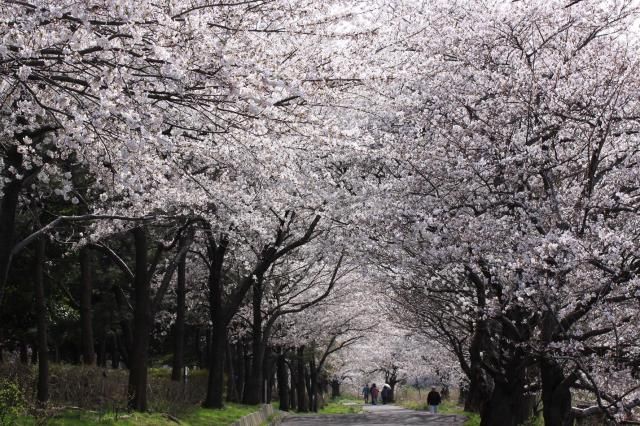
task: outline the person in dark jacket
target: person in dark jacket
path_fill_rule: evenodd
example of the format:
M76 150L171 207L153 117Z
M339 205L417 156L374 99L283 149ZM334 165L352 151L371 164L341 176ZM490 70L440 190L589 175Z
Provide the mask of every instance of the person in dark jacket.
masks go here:
M387 386L383 386L383 387L380 394L382 401L383 404L385 404L388 402L389 396L389 389Z
M362 390L362 393L364 397L365 403L365 404L369 402L370 389L367 383L365 385Z
M377 399L379 393L379 389L377 388L375 383L373 383L370 389L371 400L371 404L376 405Z
M427 403L429 406L429 411L434 414L437 413L438 405L440 405L441 401L441 397L439 393L437 392L435 387L432 387L432 389L429 393L427 397Z

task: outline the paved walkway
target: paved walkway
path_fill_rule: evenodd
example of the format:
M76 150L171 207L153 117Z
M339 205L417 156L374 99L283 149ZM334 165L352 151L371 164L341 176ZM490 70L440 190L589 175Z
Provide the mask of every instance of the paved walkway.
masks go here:
M433 414L406 409L395 405L365 405L363 413L359 414L331 415L321 415L289 416L285 417L283 424L289 426L312 426L337 425L360 426L376 425L381 426L421 425L440 426L462 426L465 419L461 416L453 415Z

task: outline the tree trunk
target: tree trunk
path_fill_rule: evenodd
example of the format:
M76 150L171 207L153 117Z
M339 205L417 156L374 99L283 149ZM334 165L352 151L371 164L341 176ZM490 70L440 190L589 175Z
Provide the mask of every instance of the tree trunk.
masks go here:
M111 360L112 368L116 369L117 368L119 367L120 356L119 347L118 337L116 332L114 331L112 334L112 347Z
M289 380L288 375L285 357L285 351L279 348L277 358L277 376L278 390L280 405L280 410L285 411L289 411L289 406L290 399L288 383Z
M37 401L45 405L49 398L49 386L48 388L49 376L47 330L47 312L45 296L44 281L45 247L45 238L42 236L36 240L36 251L35 280L34 278L35 290L34 288L37 322L38 365L37 394Z
M133 345L130 357L130 365L128 399L128 407L133 410L142 412L147 411L147 368L149 337L151 330L151 312L150 281L147 276L147 236L144 228L140 227L133 230L134 234L136 252L134 292L135 302L133 324Z
M204 400L203 407L208 408L223 408L224 374L224 360L227 342L227 324L225 318L226 316L223 307L223 293L222 270L226 248L226 244L221 244L210 251L211 260L208 283L209 295L209 304L210 318L213 325L212 333L211 346L209 357L209 368L206 399Z
M207 387L207 395L202 407L209 408L223 408L224 376L224 369L225 347L227 342L226 329L226 325L218 323L213 326L209 371Z
M305 374L304 351L304 346L302 346L297 349L296 360L297 363L296 380L297 412L307 412L308 410L306 397L305 384Z
M557 363L543 360L540 371L541 375L542 389L543 413L545 424L549 425L568 426L572 426L574 421L571 411L571 404L572 400L569 385L565 380L563 369Z
M575 380L573 374L570 378L565 377L563 369L555 360L551 359L542 358L540 365L540 374L542 389L543 415L545 423L549 425L568 426L573 425L574 421L571 409L572 396L571 396L570 387ZM546 345L551 344L555 335L559 330L559 326L557 318L557 312L549 310L543 314L542 323L542 331L541 336Z
M247 388L243 402L249 405L255 405L260 403L262 398L262 386L264 377L263 364L265 350L262 337L262 322L263 322L261 309L263 292L262 289L262 280L259 276L253 285L252 300L253 313L252 334L252 357L251 372L248 377Z
M509 381L496 381L492 395L489 401L483 407L481 418L481 426L519 426L525 423L530 417L532 413L531 399L525 394L524 385L525 381L520 379L525 375L521 372L515 372L514 376L508 377Z
M176 321L174 329L174 353L172 371L172 380L177 381L182 381L184 376L184 361L185 307L186 277L186 260L184 256L178 265L177 277L176 300Z
M318 372L315 363L315 356L312 355L309 362L309 396L310 410L314 412L318 412L318 400L317 396L318 390Z
M28 354L28 348L27 344L24 339L21 339L19 343L19 357L20 363L26 365L29 363Z
M264 373L264 382L267 388L263 390L265 397L263 403L267 404L273 401L273 389L275 382L274 360L273 353L271 347L265 344L265 349L263 369Z
M341 394L340 390L340 386L341 384L339 380L331 380L330 384L331 386L331 399L340 397Z
M493 385L493 381L487 374L482 367L482 363L481 354L483 342L486 340L484 335L486 330L483 326L478 325L475 330L469 350L470 358L468 375L469 385L464 402L464 410L471 412L480 413L483 407L490 397L492 392Z
M246 362L248 355L245 347L243 342L239 342L237 346L238 354L238 396L241 402L247 388L246 384L247 370L247 366L248 362Z
M208 368L208 359L207 362L203 364L202 362L203 358L201 347L201 328L198 326L195 327L194 342L194 350L196 355L196 359L200 364L201 367L206 365Z
M80 250L81 284L80 309L81 334L82 354L82 360L85 365L94 365L96 360L94 344L92 317L92 277L91 254L89 249L85 247Z
M100 334L99 341L97 359L97 363L101 368L106 368L107 364L107 344L108 346L107 338L108 338L106 330L103 330Z
M294 367L293 361L291 361L288 366L289 371L290 375L290 402L289 407L295 410L297 406L297 378L296 371Z
M12 181L3 187L3 195L0 201L0 306L2 306L11 262L11 252L13 248L15 228L15 218L19 197L22 187L22 181Z
M236 362L234 354L233 345L227 343L226 367L227 365L227 400L234 402L239 402L239 399L237 389L237 380L235 370L235 366Z

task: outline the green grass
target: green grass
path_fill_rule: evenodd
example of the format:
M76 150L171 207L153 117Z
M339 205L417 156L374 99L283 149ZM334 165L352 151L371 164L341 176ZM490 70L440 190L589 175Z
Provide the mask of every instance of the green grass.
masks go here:
M51 418L47 424L53 426L83 426L94 425L117 426L175 426L177 423L164 414L158 413L147 414L139 413L121 413L117 416L111 412L103 414L82 410L66 410ZM246 415L258 411L259 407L236 404L228 404L224 409L218 410L199 408L194 409L179 418L181 425L190 426L226 426L231 424ZM31 417L22 417L16 426L31 426L36 424L35 419Z
M181 419L185 425L194 426L204 426L217 425L224 426L229 425L244 416L250 414L259 410L259 406L252 406L228 403L223 410L216 410L200 408Z
M318 414L356 414L362 412L362 405L345 405L345 402L356 402L360 403L360 401L340 400L332 401L326 404L322 409L318 410Z

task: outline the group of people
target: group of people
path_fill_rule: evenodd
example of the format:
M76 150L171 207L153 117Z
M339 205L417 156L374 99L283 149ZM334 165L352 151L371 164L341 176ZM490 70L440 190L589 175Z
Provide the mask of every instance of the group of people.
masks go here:
M362 393L364 397L365 403L369 403L369 398L371 398L371 404L376 405L378 400L379 395L382 403L385 404L391 401L392 397L392 393L391 388L388 384L384 384L381 391L377 388L376 383L373 383L370 388L366 383L362 390Z
M365 403L369 403L369 398L371 398L371 404L375 405L377 404L378 396L380 396L383 404L385 404L392 401L392 394L391 387L385 383L381 392L377 387L375 383L373 383L370 388L368 384L363 387L362 392ZM442 397L435 387L433 387L427 396L427 404L431 413L437 413L437 410L442 401Z

